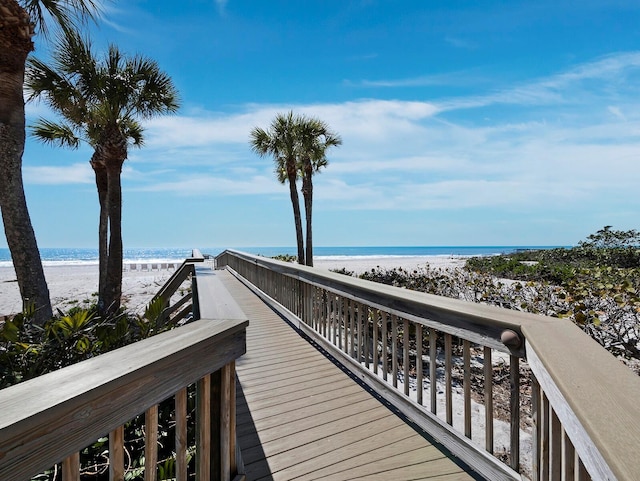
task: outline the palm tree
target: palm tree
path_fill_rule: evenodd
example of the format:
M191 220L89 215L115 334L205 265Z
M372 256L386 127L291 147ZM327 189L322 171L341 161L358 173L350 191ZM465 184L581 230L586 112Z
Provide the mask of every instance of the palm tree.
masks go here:
M298 147L298 167L302 180L302 192L304 200L306 223L306 265L313 266L312 216L313 187L312 176L322 168L326 167L328 163L325 152L331 147L342 145L342 139L329 129L328 125L320 119L301 116L298 120L297 125Z
M53 53L51 66L35 58L29 60L26 83L31 98L43 98L65 121L57 123L41 119L33 126L33 135L44 142L75 148L84 140L95 150L90 162L95 174L100 206L99 239L100 267L98 308L106 316L119 310L121 298L123 253L121 223L122 207L121 171L130 146L141 147L143 143L143 129L138 120L176 111L178 107L177 93L170 78L162 72L154 61L141 56L127 57L112 44L103 60L98 58L92 52L90 42L74 32L65 32Z
M305 265L305 259L301 215L296 181L298 174L297 162L298 140L296 127L298 120L291 111L287 114L278 114L272 122L267 131L257 127L253 129L250 135L250 143L253 151L261 156L272 155L275 163L275 171L278 181L283 184L288 180L290 193L290 197L293 209L296 234L298 257L298 263Z
M92 19L97 11L93 0L0 0L0 69L0 173L0 205L7 242L11 255L24 307L31 305L35 308L34 320L41 324L52 316L51 303L35 235L27 207L22 178L22 159L25 143L25 117L23 87L26 59L34 47L32 39L36 31L47 33L45 18L63 28L72 29L87 20Z

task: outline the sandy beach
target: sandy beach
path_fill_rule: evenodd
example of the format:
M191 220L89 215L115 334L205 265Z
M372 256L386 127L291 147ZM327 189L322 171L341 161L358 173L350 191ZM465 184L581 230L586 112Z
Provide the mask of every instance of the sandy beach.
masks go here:
M64 312L77 303L89 304L95 302L98 285L98 265L88 265L71 265L45 266L44 270L48 285L52 304L54 310L59 309ZM126 269L123 273L122 298L123 304L133 311L141 313L153 296L172 274L173 270L167 270L131 271ZM13 267L0 267L0 316L20 312L22 304Z
M52 266L45 264L44 269L54 310L59 309L64 312L77 303L89 304L94 302L98 286L98 263L94 264L71 265L65 264ZM439 256L421 256L411 257L407 256L359 257L320 257L314 260L315 267L328 270L344 268L353 272L357 275L374 268L389 269L402 267L403 269L412 270L425 267L427 264L433 268L443 268L462 267L465 262L465 257ZM137 270L131 270L127 264L123 274L123 304L134 312L141 313L152 297L173 273L172 269L158 269L159 265L147 265L143 271L138 263ZM0 315L12 314L20 311L22 305L13 267L0 267Z

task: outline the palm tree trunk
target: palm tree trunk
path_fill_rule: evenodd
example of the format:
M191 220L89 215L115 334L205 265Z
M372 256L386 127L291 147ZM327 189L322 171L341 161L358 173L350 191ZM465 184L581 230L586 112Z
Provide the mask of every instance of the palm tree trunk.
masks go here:
M306 222L306 266L313 266L313 253L312 230L312 205L313 189L311 176L312 172L304 172L302 191L304 199Z
M290 195L293 208L296 234L298 257L298 264L305 265L305 259L302 227L301 214L297 189L296 180L297 174L294 173L294 176L289 176Z
M98 307L101 312L104 311L104 302L105 296L104 292L106 284L108 251L108 206L107 202L108 182L106 170L102 162L97 159L98 155L95 152L90 162L95 174L100 209L99 216L99 266Z
M120 307L121 300L123 257L123 248L121 224L122 204L121 177L121 167L109 166L106 169L108 184L107 204L108 208L109 228L108 256L107 260L104 295L104 314L111 315L116 313Z
M6 239L11 254L24 308L32 304L35 308L34 320L41 325L53 316L48 289L34 232L27 207L22 178L22 158L25 142L25 118L23 88L26 57L33 48L31 38L33 31L27 14L14 0L0 0L0 8L4 13L0 19L0 203Z

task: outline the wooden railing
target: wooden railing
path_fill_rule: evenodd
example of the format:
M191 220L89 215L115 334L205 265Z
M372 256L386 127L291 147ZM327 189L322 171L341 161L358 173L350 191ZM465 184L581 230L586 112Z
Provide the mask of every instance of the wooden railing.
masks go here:
M569 321L435 296L366 281L339 274L227 250L216 258L217 267L226 267L246 283L305 334L341 361L346 367L477 472L492 481L505 479L566 480L640 480L640 379Z
M106 466L110 480L121 481L132 467L127 459L127 445L124 438L124 425L140 415L144 415L144 467L136 466L144 475L145 481L156 480L158 436L158 405L166 406L168 399L173 398L171 418L175 436L174 444L175 480L187 481L194 473L188 473L189 458L195 453L195 475L197 480L244 480L235 431L235 360L246 351L246 327L249 322L237 316L233 318L203 318L155 336L0 391L0 481L25 481L44 471L57 470L63 481L81 480L81 451L108 433L108 448ZM216 298L195 296L195 304L201 307L216 302ZM188 394L195 392L195 414L188 409ZM195 434L193 440L187 437L188 429ZM186 268L191 274L195 271L192 265ZM49 479L61 479L50 474Z

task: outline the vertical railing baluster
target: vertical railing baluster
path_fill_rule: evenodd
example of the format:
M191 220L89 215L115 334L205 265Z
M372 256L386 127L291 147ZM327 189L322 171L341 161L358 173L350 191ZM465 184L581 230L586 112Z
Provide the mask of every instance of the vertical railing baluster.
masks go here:
M398 380L398 323L396 314L391 314L391 320L392 326L391 330L392 354L392 381L394 388L397 388Z
M357 306L357 314L356 316L358 329L357 330L357 354L356 358L359 364L364 362L364 322L365 324L364 315L364 305L358 301Z
M158 448L158 405L156 404L148 409L145 413L145 460L144 481L156 481L157 477Z
M576 474L575 481L588 481L592 480L586 469L582 461L576 452L576 458L575 462L576 468Z
M388 378L388 352L387 348L388 344L388 314L384 311L380 311L381 317L381 327L382 331L381 335L382 347L382 353L381 351L382 360L383 378L386 382Z
M229 438L230 466L232 476L237 473L238 461L236 456L237 450L236 408L236 372L235 361L231 361L229 365L230 372L229 377L229 403L230 401L229 412L230 421Z
M323 289L322 292L322 311L321 315L322 321L321 320L322 326L322 330L321 334L325 339L328 338L327 335L328 315L329 317L328 292Z
M446 415L446 421L449 425L453 425L452 395L452 337L450 333L445 333L445 393Z
M403 319L403 359L404 367L403 365L404 387L404 394L409 397L410 387L410 358L409 339L410 335L409 328L409 322L407 319Z
M80 481L80 453L76 452L65 459L62 463L62 481Z
M540 441L540 481L549 481L550 469L550 434L551 420L550 403L545 393L541 389L541 404L540 402L541 413L540 432L541 430Z
M219 464L220 480L231 480L231 458L235 456L235 446L231 447L235 443L235 439L232 444L231 434L233 430L234 433L236 428L232 428L232 424L235 424L235 419L231 419L231 405L235 403L235 399L231 400L232 390L231 385L232 377L231 373L235 365L233 362L227 364L220 369L219 399L215 400L219 403L219 427L217 448L220 456Z
M575 450L573 445L563 427L562 432L562 479L573 481L574 480L575 474L574 464L575 458Z
M125 472L124 453L124 426L120 426L109 434L109 479L112 481L123 481Z
M346 297L342 297L340 307L340 325L342 330L341 343L343 352L348 352L348 317L348 301Z
M483 359L484 381L485 420L485 450L493 455L494 449L493 420L493 376L492 353L491 348L485 346Z
M339 296L337 296L336 309L336 323L338 342L338 348L342 351L343 335L342 327L343 315L342 307L343 305L343 299Z
M423 361L422 357L423 353L423 325L417 322L416 327L416 332L415 336L416 342L416 380L417 398L417 402L419 405L423 405L423 393L424 389L423 384Z
M532 376L531 385L531 416L533 424L532 435L532 475L534 481L539 481L540 477L541 436L541 413L540 386L535 376Z
M371 330L370 328L371 324L369 320L370 310L368 305L362 304L363 312L363 319L362 319L364 334L363 340L364 344L364 358L365 366L368 370L370 368L371 360L371 336L370 334Z
M349 300L348 315L349 323L348 321L349 327L349 340L350 344L349 348L347 352L350 357L355 358L355 330L356 322L354 308L355 300Z
M511 355L510 358L510 442L510 464L511 468L517 471L519 468L520 444L520 390L519 357Z
M197 385L196 402L196 478L199 480L208 479L209 477L211 462L210 458L211 446L211 414L210 410L211 398L211 375L206 375L198 381Z
M372 350L372 354L373 372L377 375L380 359L378 346L379 340L379 328L378 321L380 312L376 309L371 309L373 336Z
M471 417L471 380L470 357L470 342L464 338L463 343L463 381L464 403L464 433L467 438L471 438L472 434Z
M176 438L175 442L176 446L176 481L187 481L188 472L187 453L188 442L187 437L187 388L183 388L175 394L175 402Z
M430 409L433 414L437 414L437 338L437 334L434 328L429 328L429 344L430 366Z
M562 430L560 421L555 412L551 407L550 412L551 416L550 431L550 445L549 449L550 461L550 472L549 477L551 481L553 481L561 479L562 455L561 439L562 435Z

